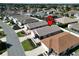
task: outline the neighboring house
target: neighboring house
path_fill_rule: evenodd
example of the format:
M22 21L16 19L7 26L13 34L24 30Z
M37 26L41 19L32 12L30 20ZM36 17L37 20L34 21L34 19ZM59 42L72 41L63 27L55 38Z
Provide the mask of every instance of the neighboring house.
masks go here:
M31 16L33 14L31 13L24 13L25 16Z
M71 50L73 50L73 48L77 47L79 44L79 38L72 35L66 32L62 32L64 33L60 33L56 35L51 36L47 38L41 40L51 51L52 49L52 53L54 53L56 55L70 55L72 52L75 52ZM71 51L72 51L71 53L70 51Z
M13 15L12 17L17 19L17 20L23 24L31 23L35 22L39 22L37 20L33 19L30 17L29 17L22 15Z
M42 17L41 18L45 16L46 15L45 12L41 11L42 12L36 12L36 14L34 14L38 17Z
M38 35L35 35L41 39L45 38L49 36L54 35L60 32L62 32L60 28L56 25L52 25L54 26L47 26L39 28L33 30L35 33L36 34Z
M69 23L68 28L79 32L79 23L73 23L75 24L70 24Z
M46 21L41 21L32 23L26 25L28 28L32 30L33 29L34 29L46 26L48 25Z
M38 20L34 19L33 19L30 17L29 17L22 15L9 15L9 18L15 23L15 25L17 25L17 26L16 26L15 26L15 30L16 28L18 26L20 28L24 28L24 26L22 25L29 23L38 22ZM11 18L12 18L13 19L11 19ZM18 29L19 28L17 28L17 29Z
M9 17L8 16L4 16L3 18L3 22L8 22L9 21Z
M12 10L6 10L6 12L5 10L6 14L14 14L16 12Z
M63 24L66 24L78 22L78 19L74 18L76 19L74 19L67 17L61 17L63 18L59 18L55 19L55 21Z
M79 12L74 15L74 16L79 19Z
M74 15L76 18L76 20L77 18L79 22L79 12Z
M71 10L66 13L70 16L73 16L77 14L79 14L79 11L75 10Z

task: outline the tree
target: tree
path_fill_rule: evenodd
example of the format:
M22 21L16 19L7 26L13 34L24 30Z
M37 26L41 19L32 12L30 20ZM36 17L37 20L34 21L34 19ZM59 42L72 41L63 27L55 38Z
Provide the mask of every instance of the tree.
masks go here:
M0 46L2 42L0 39Z

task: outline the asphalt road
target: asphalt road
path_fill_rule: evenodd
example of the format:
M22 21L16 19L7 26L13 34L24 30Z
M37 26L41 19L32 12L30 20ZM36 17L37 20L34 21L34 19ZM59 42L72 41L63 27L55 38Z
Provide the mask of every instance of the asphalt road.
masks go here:
M6 51L8 51L8 55L11 56L25 56L24 50L23 49L18 37L17 36L14 30L12 29L7 25L0 20L0 25L3 29L5 33L7 36L6 37L7 43L11 44L12 46Z

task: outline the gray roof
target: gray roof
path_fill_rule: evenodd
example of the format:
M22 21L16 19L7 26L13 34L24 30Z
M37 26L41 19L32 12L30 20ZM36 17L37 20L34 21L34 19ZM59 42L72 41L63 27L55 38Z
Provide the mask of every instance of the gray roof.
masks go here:
M45 26L47 25L47 22L45 21L38 21L40 22L36 22L32 23L26 25L28 25L30 29L33 29Z
M35 31L39 36L39 37L47 35L53 33L53 34L59 31L61 31L61 29L56 25L52 25L54 26L47 26L39 28L32 30Z
M72 27L71 28L75 30L79 31L79 23L75 23L71 25Z
M43 12L36 12L35 16L36 15L43 16L46 14Z
M12 15L12 17L17 18L17 20L24 24L36 22L38 22L38 20L33 19L30 17L29 17L22 15Z

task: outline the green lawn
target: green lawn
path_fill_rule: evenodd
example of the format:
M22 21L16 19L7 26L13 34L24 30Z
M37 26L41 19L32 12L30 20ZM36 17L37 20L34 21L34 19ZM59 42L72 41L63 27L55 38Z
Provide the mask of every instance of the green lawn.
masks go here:
M5 37L6 36L4 32L2 31L0 31L0 38Z
M25 32L23 31L21 31L17 33L18 37L22 37L25 36Z
M25 51L29 51L37 47L38 46L35 46L33 42L32 43L31 39L28 39L24 41L23 40L22 45Z

